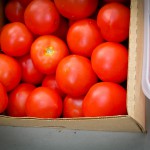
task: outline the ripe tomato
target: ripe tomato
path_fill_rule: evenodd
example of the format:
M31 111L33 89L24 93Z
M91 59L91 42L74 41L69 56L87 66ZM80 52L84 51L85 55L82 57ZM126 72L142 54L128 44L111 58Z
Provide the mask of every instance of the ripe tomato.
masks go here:
M30 50L31 45L33 41L33 37L29 30L26 27L23 23L18 22L14 22L5 25L1 32L1 47L2 51L8 55L13 56L22 56L28 53Z
M99 29L95 20L89 19L85 19L83 20L77 21L69 28L67 36L67 42L70 49L73 54L76 54L88 57L90 57L94 48L99 44L103 42L103 37L102 39L101 33Z
M32 1L34 0L17 0L25 7Z
M44 35L46 36L41 36L34 41L31 47L31 57L34 64L37 69L43 73L47 74L51 74L54 73L59 62L62 58L68 55L68 50L67 46L62 40L55 36L49 35Z
M60 38L65 41L66 41L67 34L69 26L68 20L65 18L61 16L60 17L60 23L58 28L57 29L53 34L54 35Z
M25 117L26 115L25 108L27 99L29 95L35 88L35 86L31 84L25 83L21 83L23 84L20 84L14 89L10 92L8 97L9 97L8 107L7 108L7 112L9 116L20 117Z
M63 102L63 117L66 118L82 117L83 117L82 106L83 98L85 97L81 97L75 98L70 96L66 96Z
M93 70L91 65L90 60L85 57L77 55L69 55L60 61L56 70L56 80L61 90L65 92L67 94L76 97L86 94L90 87L97 82L97 77Z
M54 0L56 6L60 13L65 17L69 19L72 19L73 20L85 18L91 15L92 15L92 14L96 9L98 5L98 0L91 0L93 1L89 0Z
M60 116L62 112L62 100L58 93L53 90L50 89L46 87L39 87L35 89L34 89L30 95L29 96L26 103L26 110L27 116L31 117L46 118L56 118L60 117Z
M65 94L59 87L56 80L55 75L56 74L51 74L53 75L46 75L42 82L42 86L45 87L47 87L51 89L56 91L62 98L63 96L64 98Z
M6 3L5 10L5 15L7 19L11 22L24 22L24 10L25 10L23 6L19 1L20 0L15 0L13 1L9 1Z
M5 88L0 81L0 113L4 112L5 108L6 109L8 102L8 98L7 93Z
M33 1L26 7L24 17L25 23L30 30L35 34L41 35L50 34L54 32L58 28L60 20L60 17L58 12L56 8L54 3L52 1L48 0L35 0L37 1Z
M106 42L102 44L101 44L95 48L93 52L91 57L91 61L93 69L101 80L104 81L109 81L113 82L120 83L126 80L127 78L128 59L128 52L126 48L122 44L110 42Z
M130 16L130 12L129 8L120 3L109 3L101 7L101 8L98 13L97 18L97 23L99 27L101 30L103 36L106 41L115 42L121 42L127 39L129 35L129 28Z
M21 68L18 62L13 58L4 54L0 54L0 82L5 86L7 91L9 91L16 87L19 83L21 79Z
M118 84L111 82L101 82L92 86L86 95L83 101L83 105L82 105L84 117L89 117L106 116L121 115L125 115L127 114L126 105L126 91L123 87Z
M37 70L35 67L29 54L25 55L18 59L22 69L22 81L28 83L32 84L37 85L41 83L44 77L44 74Z

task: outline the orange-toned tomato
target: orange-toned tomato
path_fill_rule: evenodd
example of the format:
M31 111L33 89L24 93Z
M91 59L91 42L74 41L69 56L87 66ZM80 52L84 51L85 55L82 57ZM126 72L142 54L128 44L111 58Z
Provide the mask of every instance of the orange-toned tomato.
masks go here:
M51 74L55 73L56 69L57 66L61 59L68 55L68 48L64 41L63 41L59 38L55 36L51 35L44 35L46 36L41 36L36 39L33 43L31 47L31 58L36 68L40 71L45 74Z

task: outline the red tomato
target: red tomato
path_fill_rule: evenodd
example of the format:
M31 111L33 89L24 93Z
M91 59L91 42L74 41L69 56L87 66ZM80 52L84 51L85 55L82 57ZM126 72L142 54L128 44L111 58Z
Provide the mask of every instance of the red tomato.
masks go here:
M56 72L56 80L61 90L65 92L67 94L76 97L86 94L90 87L97 82L97 77L93 70L91 65L90 60L85 57L77 55L70 55L62 59L58 65Z
M26 110L27 116L31 117L46 118L56 118L60 117L60 116L62 112L62 100L58 93L53 90L50 89L46 87L39 87L35 89L34 89L30 95L29 96L26 103Z
M128 52L126 48L122 44L110 42L106 42L102 44L101 44L95 48L93 52L91 57L91 61L93 69L101 80L104 81L109 81L113 82L120 83L126 80L127 78L128 59Z
M20 4L19 0L15 0L13 1L9 1L6 3L5 10L5 15L10 22L24 22L24 10L25 10L21 3Z
M62 58L68 55L68 50L67 46L62 40L55 36L49 35L44 35L46 36L41 36L34 41L31 47L31 57L34 64L37 69L43 73L47 74L51 74L54 73L59 62Z
M103 36L106 41L115 42L121 42L127 39L129 35L129 28L130 16L130 12L129 8L120 3L109 3L105 5L99 10L97 17L97 23L99 27L101 30Z
M66 41L67 34L69 26L68 22L65 18L61 16L60 19L60 23L58 29L52 34L60 38L65 41Z
M64 97L65 95L64 91L63 93L62 91L59 87L55 78L55 75L53 74L51 75L49 75L45 76L45 77L42 82L42 86L47 87L51 89L56 91L61 97Z
M65 17L69 19L72 19L73 20L85 18L93 14L96 9L98 5L98 0L54 0L56 6L60 13Z
M19 83L21 79L21 68L18 62L13 58L4 54L0 54L0 82L5 86L7 91L9 91L15 88Z
M88 57L90 57L94 48L99 44L103 42L103 37L102 39L101 33L99 29L95 20L89 19L86 19L75 22L70 28L69 28L67 36L67 42L70 49L73 54L76 54Z
M20 117L25 117L26 115L25 108L27 99L30 94L35 88L35 86L31 84L25 83L21 83L23 84L20 84L14 89L9 93L9 100L7 110L7 112L9 116Z
M50 34L57 30L58 26L59 26L60 18L59 14L54 4L54 3L49 0L34 0L29 4L25 10L24 18L25 22L25 23L30 30L35 34L41 35Z
M75 98L70 96L66 96L63 102L63 117L66 118L82 117L83 117L82 106L83 98L85 97L81 97Z
M118 84L111 82L101 82L92 86L85 97L83 101L83 105L82 105L84 117L89 117L106 116L121 115L125 115L127 114L126 105L126 91L123 87Z
M35 67L29 54L28 54L26 55L25 55L20 58L19 57L19 62L22 68L22 81L28 83L32 84L37 85L41 83L44 77L44 74L43 74L35 68Z
M7 106L8 102L8 98L7 93L5 88L0 81L0 113L4 112Z
M32 1L34 0L17 0L25 7Z
M13 22L15 23L10 23L5 25L1 32L1 45L2 51L8 55L13 56L22 56L28 53L30 50L31 45L33 41L33 37L29 30L26 27L23 23L17 22Z

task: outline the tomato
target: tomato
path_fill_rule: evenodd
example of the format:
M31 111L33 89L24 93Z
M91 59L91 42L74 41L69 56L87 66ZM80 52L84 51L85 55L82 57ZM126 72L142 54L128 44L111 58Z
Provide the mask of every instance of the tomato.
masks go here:
M0 113L4 112L6 108L8 103L8 99L7 92L5 88L0 81Z
M26 55L25 55L18 59L22 69L22 81L28 83L36 85L39 85L42 81L44 77L44 74L37 70L33 63L33 62L29 54L28 54Z
M82 106L83 98L85 97L81 97L75 98L70 96L66 96L63 102L63 117L66 118L72 118L79 117L83 117Z
M73 20L85 18L93 14L96 9L98 5L98 0L91 0L93 1L89 0L54 0L56 6L60 13L65 17L69 19L72 19Z
M25 10L24 17L25 23L30 30L35 34L41 35L50 34L57 30L58 26L59 26L60 18L59 13L56 8L54 4L54 3L49 0L35 0L37 1L32 1L27 7Z
M50 74L54 73L59 62L62 58L68 55L68 50L67 46L62 40L55 36L51 35L44 35L46 36L41 36L34 41L31 47L31 58L36 68L40 71L45 74Z
M25 7L32 1L34 0L17 0Z
M20 4L19 0L15 0L13 1L9 1L6 3L5 10L5 15L7 19L11 22L24 22L24 10L25 10L21 3Z
M4 53L11 56L22 56L28 53L30 50L31 45L33 41L33 36L24 24L19 22L14 22L12 23L6 24L3 28L1 32L1 48Z
M65 18L61 16L60 18L60 22L59 26L55 32L52 34L60 38L65 41L66 41L67 34L69 26L68 20Z
M66 96L65 95L65 94L59 87L56 80L55 75L56 74L51 74L53 75L46 75L42 82L42 85L43 87L47 87L54 90L62 97Z
M102 39L101 33L99 29L95 20L89 19L86 19L75 22L70 28L69 28L67 36L67 42L70 49L73 54L76 54L88 57L90 57L94 48L99 44L103 42L103 37Z
M62 100L58 93L53 90L50 89L46 87L39 87L35 89L34 89L29 96L26 103L26 110L27 116L31 117L46 118L56 118L60 117L60 116L62 112Z
M35 88L35 86L31 84L25 83L21 83L23 84L20 84L14 89L10 92L8 98L9 96L9 100L7 109L7 113L9 116L20 117L25 117L26 115L25 108L27 99L30 94Z
M109 81L113 82L120 83L126 80L127 78L128 60L128 52L126 48L122 44L110 42L106 42L102 44L101 44L95 48L93 52L91 57L91 61L93 69L96 73L99 78L103 81Z
M5 86L7 91L9 91L15 88L19 83L21 79L21 68L18 62L13 58L4 54L0 54L0 82Z
M83 95L88 91L91 86L97 82L97 77L93 70L91 65L90 60L85 57L77 55L69 55L61 60L56 70L56 80L61 90L67 94L71 96L77 97Z
M83 106L82 104L83 113L85 117L89 117L106 116L121 115L125 115L127 114L126 105L126 91L123 87L118 84L111 82L101 82L92 86L88 92L83 100Z
M101 30L103 36L106 41L115 42L121 42L127 39L129 35L129 31L130 13L130 9L122 4L120 3L109 3L105 5L99 10L97 17L97 23L99 27Z

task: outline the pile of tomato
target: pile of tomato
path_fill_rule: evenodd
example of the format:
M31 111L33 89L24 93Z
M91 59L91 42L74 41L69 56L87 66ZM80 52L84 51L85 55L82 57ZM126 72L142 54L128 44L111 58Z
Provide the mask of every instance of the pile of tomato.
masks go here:
M128 44L130 17L130 0L40 0L9 0L4 6L4 11L6 22L0 30L0 106L0 113L4 115L19 117L57 118L62 117L64 118L83 117L112 116L117 115L127 115L126 100L126 85L128 65Z

